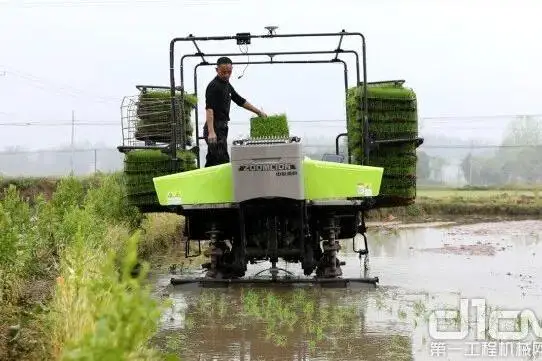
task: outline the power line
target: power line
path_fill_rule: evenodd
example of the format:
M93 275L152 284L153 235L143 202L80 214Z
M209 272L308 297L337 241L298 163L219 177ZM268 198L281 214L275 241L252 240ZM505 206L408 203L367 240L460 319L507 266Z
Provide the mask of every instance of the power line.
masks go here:
M489 124L483 119L494 119L499 118L509 120L515 120L526 117L537 118L542 122L542 114L521 114L517 115L499 115L477 116L437 117L419 117L418 124L431 119L429 124L419 124L420 128L441 127L445 125L452 124L460 126L466 130L465 126L473 126L472 129L479 129L485 124ZM10 122L0 122L0 126L32 126L36 125L43 126L72 126L72 121L67 119L65 120L52 120L49 122L29 120L30 121ZM334 123L338 126L346 125L347 121L344 117L341 119L316 119L294 120L288 120L288 123L300 124L317 123ZM81 122L76 122L76 125L122 125L121 121L109 122L96 122L88 120L84 120ZM231 121L228 125L250 125L250 121ZM456 120L469 120L469 123L457 123ZM15 115L17 114L0 111L0 114L9 115ZM199 119L199 123L203 124L203 119ZM82 92L83 91L73 88L75 91Z
M422 145L419 149L425 148L436 149L467 149L490 148L542 148L542 144L538 144L534 145L498 145L476 146L450 145L429 145L431 146ZM39 150L0 151L0 155L34 154L35 153L71 153L72 149L42 149ZM111 151L118 152L117 148L87 148L83 149L73 149L73 152L81 153L88 152ZM328 149L335 148L334 144L325 145L319 144L309 144L304 144L304 148ZM202 144L201 149L206 148Z
M34 121L18 122L0 122L0 126L71 126L72 124L71 120L57 120L59 121L47 122ZM347 124L345 120L290 120L287 122L299 124L304 123L320 123L329 122L342 123L337 125L343 126ZM81 125L87 126L102 125L108 125L121 126L122 124L120 121L116 122L100 122L84 121L82 122L76 122L75 124L76 126ZM244 126L246 125L250 125L250 122L230 122L229 125L240 125ZM203 125L203 121L198 122Z
M102 103L118 104L119 100L110 96L100 96L78 88L68 85L55 82L35 75L27 72L24 72L3 66L5 70L4 73L9 75L13 75L18 78L31 83L37 88L57 95L66 95L74 97L85 97L88 101L89 97L94 98L95 102Z
M527 144L523 145L468 145L421 145L420 148L441 149L474 149L495 148L538 148L542 147L542 144L535 144L533 145Z
M36 123L28 122L8 122L4 123L0 123L0 126L26 127L31 126L49 127L68 126L72 126L72 122L58 123L44 123L34 122ZM102 122L75 122L73 125L77 127L78 126L109 126L113 125L120 126L120 123Z
M69 120L59 120L57 121L49 122L33 121L11 122L0 122L0 126L71 126L72 122ZM332 126L346 126L346 119L322 119L318 120L312 119L309 120L288 120L288 123L299 124L324 123L338 123ZM115 122L102 122L85 121L81 122L76 122L75 125L84 126L104 126L108 125L115 126L120 126L122 125L121 121ZM463 130L476 129L480 129L487 128L480 124L474 124L462 123L463 124L453 123ZM250 125L250 122L246 121L243 122L239 121L234 121L229 123L230 126L243 126ZM433 123L434 126L438 128L447 124ZM426 119L428 118L421 118L420 122ZM200 124L203 124L203 120L200 119ZM419 126L422 128L427 128L423 126ZM528 115L532 117L536 115ZM541 119L542 122L542 115L540 115ZM432 119L438 119L437 117Z
M522 117L542 117L542 114L538 114L506 114L484 115L475 115L455 116L451 115L445 116L440 116L422 117L419 119L428 120L448 120L453 121L451 120L465 119L463 120L472 119L481 119L479 120L486 119L509 119L511 118L516 119Z
M220 5L226 5L234 3L239 3L239 0L202 1L195 0L182 2L173 0L96 0L86 1L82 0L78 1L28 1L17 0L9 2L4 2L0 3L0 6L15 8L40 8L63 7L73 8L76 7L99 7L108 6L129 5L130 7L139 6L150 5L154 6L159 5L166 5L170 6L175 5L179 5L183 7L198 6L205 6L209 5L213 6Z

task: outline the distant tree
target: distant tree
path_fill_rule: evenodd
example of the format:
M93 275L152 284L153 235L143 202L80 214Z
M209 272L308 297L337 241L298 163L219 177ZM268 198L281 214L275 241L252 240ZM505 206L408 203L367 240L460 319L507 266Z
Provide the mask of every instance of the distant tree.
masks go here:
M514 182L535 182L542 179L542 157L540 157L540 146L542 143L542 120L531 116L522 116L510 124L506 130L500 148L496 151L494 155L484 156L476 156L469 154L462 159L461 168L466 180L473 185L484 185L488 186L497 185L502 185Z
M448 160L444 158L439 156L435 156L430 159L430 170L432 174L432 178L436 181L441 182L443 181L443 168L450 163L449 162Z
M496 157L502 165L501 169L506 179L506 182L515 181L520 181L533 182L542 178L542 162L540 153L542 142L542 119L531 116L521 116L509 126L506 132L502 143L502 147L497 151Z
M518 117L516 121L512 122L507 129L502 144L511 146L526 145L538 145L542 143L542 120L533 116L528 115Z
M427 180L429 179L431 175L431 171L430 162L431 158L427 153L423 151L419 151L417 154L418 157L417 162L417 177L421 180Z
M466 180L469 185L472 181L472 164L473 158L471 153L470 153L462 160L461 165L461 169Z

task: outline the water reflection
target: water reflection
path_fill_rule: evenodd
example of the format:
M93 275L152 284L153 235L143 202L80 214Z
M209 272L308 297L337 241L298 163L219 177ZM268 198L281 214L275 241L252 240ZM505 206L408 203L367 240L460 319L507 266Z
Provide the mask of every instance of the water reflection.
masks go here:
M174 296L183 299L168 317L157 341L165 351L177 353L182 359L197 360L223 359L250 360L412 360L412 348L410 335L406 332L383 332L367 327L365 317L368 298L360 296L360 291L311 288L302 289L278 288L269 289L244 287L226 289L203 289Z
M460 297L482 297L487 299L490 308L528 307L541 314L540 298L542 294L542 246L539 241L542 233L542 221L522 221L446 227L406 229L372 229L369 235L370 258L368 276L380 276L379 288L365 287L360 289L280 288L252 288L248 286L225 289L201 289L197 287L169 287L168 291L173 303L171 310L164 315L163 326L156 340L162 349L175 353L185 360L391 360L434 360L436 356L431 355L431 342L427 334L427 320L430 312L438 308L457 309ZM426 251L448 245L455 246L490 243L500 250L494 254L466 256L459 254ZM346 277L355 277L363 272L364 259L360 260L352 250L352 240L344 240L341 259L347 261L343 271ZM469 359L467 344L457 345L462 350L448 357L455 360ZM157 275L157 284L167 285L170 274ZM269 264L252 265L248 274L254 274ZM295 273L301 273L299 265L282 266ZM356 241L355 249L362 245L362 239Z

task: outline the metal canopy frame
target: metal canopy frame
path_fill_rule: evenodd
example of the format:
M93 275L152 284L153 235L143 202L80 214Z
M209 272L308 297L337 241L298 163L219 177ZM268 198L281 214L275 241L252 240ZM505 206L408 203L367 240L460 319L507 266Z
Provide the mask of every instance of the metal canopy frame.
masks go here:
M196 37L191 34L186 37L177 37L170 40L169 59L169 71L172 114L172 137L169 151L173 159L177 161L177 135L180 130L180 144L186 144L186 138L184 117L184 102L185 86L184 61L188 58L200 57L202 61L194 67L194 90L197 95L197 70L202 66L216 65L207 61L205 57L227 56L231 57L246 56L268 56L269 60L234 62L236 64L272 65L279 64L343 64L344 70L345 98L348 87L348 68L345 61L339 58L339 54L354 54L356 65L356 86L362 86L362 100L360 105L361 115L359 122L363 122L364 146L362 164L366 164L370 148L368 129L369 124L368 113L367 90L366 42L364 34L358 32L348 32L344 30L333 33L304 33L274 34L274 27L267 27L269 33L256 35L248 33L240 33L230 36L210 36ZM235 40L237 45L249 45L252 39L316 38L317 38L338 37L338 48L328 50L267 52L247 52L203 53L197 42L228 41ZM175 45L180 42L192 42L196 50L194 54L185 54L181 57L180 70L180 85L176 86L175 75ZM319 55L330 54L334 56L326 60L273 60L276 55ZM344 37L359 38L361 51L361 65L358 50L346 50L341 48ZM197 108L195 119L197 166L200 167L199 146L199 141L205 138L199 136L199 118ZM181 90L180 109L176 108L176 90ZM347 133L342 133L336 136L336 153L339 154L339 138L347 135ZM177 129L177 115L179 111L181 115L180 129Z

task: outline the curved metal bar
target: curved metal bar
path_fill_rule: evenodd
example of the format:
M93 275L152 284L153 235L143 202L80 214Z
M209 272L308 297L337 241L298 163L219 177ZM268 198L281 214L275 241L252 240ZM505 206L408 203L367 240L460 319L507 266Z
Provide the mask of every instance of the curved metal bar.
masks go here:
M362 105L361 110L364 129L364 153L368 152L361 163L367 162L369 146L367 137L368 121L367 86L366 40L364 35L359 32L347 32L343 30L341 32L325 33L318 33L276 34L272 33L260 35L244 34L237 34L234 36L210 36L196 37L191 34L187 37L175 37L170 41L169 54L169 68L170 88L172 112L172 133L173 133L171 150L173 159L176 159L176 139L177 129L176 125L177 111L175 104L175 93L174 56L175 44L178 42L185 42L189 41L195 43L197 41L212 41L235 40L239 41L242 36L243 40L257 39L290 38L325 37L334 37L339 36L341 45L343 37L348 36L359 37L361 41L362 53L363 77L363 82L360 84L359 80L360 76L359 67L357 73L358 84L363 86L362 97ZM184 77L181 63L181 102L181 118L184 112ZM203 58L203 54L197 46L197 55ZM184 139L185 134L182 134L181 140L182 144L186 143ZM184 127L183 120L180 123L183 133ZM332 53L338 53L341 49L337 49Z
M287 274L291 276L294 276L294 273L283 268L277 267L272 267L265 269L258 272L251 277L257 277L261 274L268 271L270 272L277 271L282 271Z
M329 60L299 60L269 61L264 61L240 62L236 62L236 64L244 65L245 64L255 65L270 64L305 64L310 63L314 64L325 63L342 63L344 70L344 76L345 94L348 88L348 67L345 61L341 59L334 60L333 58ZM200 150L199 143L200 139L199 134L199 117L198 112L196 109L195 118L195 123L197 158L197 163L198 169L201 165L200 157L199 150ZM197 86L198 82L197 71L200 66L210 66L214 64L206 62L201 62L194 67L194 90L197 95Z

